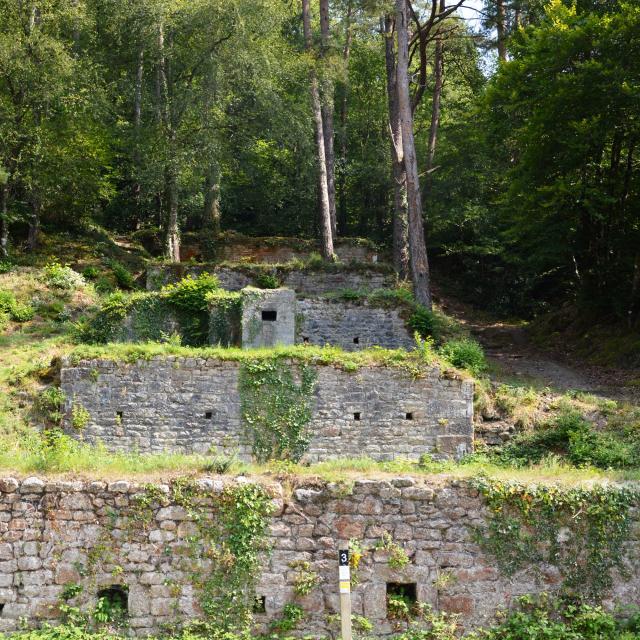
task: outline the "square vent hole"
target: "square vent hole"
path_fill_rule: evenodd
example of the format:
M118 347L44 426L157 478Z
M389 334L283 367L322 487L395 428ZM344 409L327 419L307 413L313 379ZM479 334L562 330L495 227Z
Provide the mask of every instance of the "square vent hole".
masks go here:
M353 343L356 344L360 344L360 340L359 337L354 337L353 339Z
M307 337L303 337L303 343L305 344L309 344L309 338Z
M206 418L204 419L211 420L213 417L213 412L211 411L206 411L204 417Z
M273 310L263 310L262 313L262 320L265 321L276 321L277 319L277 311Z
M407 412L405 415L405 419L408 420L413 420L414 418L413 412Z
M356 421L360 421L361 419L361 412L354 412L353 415L353 419Z
M110 585L110 586L100 589L97 594L98 601L102 601L104 610L109 612L113 618L121 618L127 615L128 611L128 585Z

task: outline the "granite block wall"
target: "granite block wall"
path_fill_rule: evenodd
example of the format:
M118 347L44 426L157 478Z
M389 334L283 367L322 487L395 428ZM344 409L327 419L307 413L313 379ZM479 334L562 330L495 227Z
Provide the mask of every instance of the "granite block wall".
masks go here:
M415 347L414 339L398 309L382 308L353 302L306 298L298 301L299 321L296 334L296 342L322 346L326 344L338 346L347 351L355 351L376 346L392 349L404 348L408 350Z
M440 610L459 614L466 629L491 622L497 610L512 605L519 594L553 592L559 588L558 574L553 566L545 566L538 577L529 567L507 578L496 567L494 558L483 553L471 532L486 523L487 512L481 498L467 483L443 477L397 477L384 479L362 479L346 485L301 478L291 492L276 483L269 485L274 507L269 530L272 551L264 560L256 594L264 597L265 612L255 615L257 631L264 631L268 622L281 616L285 604L294 602L302 607L305 615L295 633L328 636L338 630L327 620L339 610L337 554L353 537L366 549L352 593L353 614L365 616L373 623L375 635L383 636L397 630L398 622L388 618L386 593L388 583L413 584L418 599ZM127 481L103 481L0 477L0 631L17 630L24 621L30 626L58 618L64 586L79 584L83 589L69 604L89 609L95 605L98 590L115 585L126 587L129 627L135 636L159 632L165 624L175 631L181 622L200 618L199 593L181 559L195 531L188 512L179 505L153 502L145 525L132 528L131 513L137 497L148 487ZM637 514L634 515L633 537L625 547L628 575L617 576L605 602L632 605L640 599L640 570ZM248 479L201 478L197 482L213 510L224 487ZM317 586L304 596L297 595L295 562L308 562L309 571L317 576ZM386 533L410 558L406 567L394 568L380 542ZM157 485L159 495L171 495L168 485Z
M118 451L205 453L211 449L237 448L241 459L251 459L251 443L241 419L241 398L238 386L239 364L212 359L168 357L130 364L101 360L86 361L74 366L62 366L61 387L66 397L66 422L69 432L90 442L101 441L111 450ZM352 373L328 366L318 366L315 393L312 399L312 417L308 427L312 437L304 459L314 461L336 458L368 456L380 460L399 458L417 459L427 453L456 458L471 450L473 441L473 386L471 381L443 378L437 368L427 369L423 377L414 378L404 370L380 367L364 367ZM88 423L80 432L71 426L71 412L77 403L91 415Z

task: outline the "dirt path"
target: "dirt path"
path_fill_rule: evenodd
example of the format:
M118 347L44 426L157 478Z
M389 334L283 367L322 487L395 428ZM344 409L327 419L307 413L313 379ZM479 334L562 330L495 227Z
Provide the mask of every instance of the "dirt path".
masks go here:
M572 361L563 354L542 351L531 342L524 325L497 320L477 311L468 305L446 297L440 298L440 308L466 326L472 334L484 347L489 361L500 379L514 379L537 386L550 387L558 391L581 390L605 397L634 402L638 401L638 390L625 384L631 376L630 372L583 365Z

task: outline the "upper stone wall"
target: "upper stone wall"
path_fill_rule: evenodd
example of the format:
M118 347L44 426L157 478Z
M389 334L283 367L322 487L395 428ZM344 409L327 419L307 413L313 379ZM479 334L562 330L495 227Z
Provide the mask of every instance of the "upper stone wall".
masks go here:
M288 268L274 267L273 272L280 281L280 285L306 295L318 295L344 289L369 291L396 286L396 276L386 265L362 265L357 268L340 265L315 268L308 267L296 270ZM176 282L189 275L196 276L205 272L214 274L218 277L222 288L232 291L238 291L248 286L259 285L257 279L264 270L252 268L248 265L241 265L230 267L211 264L175 264L153 265L148 266L146 285L148 290L156 290L167 284Z
M241 392L238 381L240 365L236 362L211 359L167 357L133 364L100 360L85 361L76 366L62 366L61 387L66 397L66 422L71 433L92 442L100 439L110 450L119 451L205 453L211 449L238 448L240 458L248 460L252 457L251 440L241 418ZM471 450L473 441L473 385L471 381L443 378L437 368L431 368L415 379L407 372L395 368L365 367L349 373L332 366L316 366L317 378L311 404L312 413L308 428L312 437L305 455L305 460L314 461L336 458L368 456L377 460L416 459L427 453L456 457ZM90 420L80 433L70 427L73 405L80 405L89 412Z
M477 491L464 482L443 478L400 477L385 479L361 479L345 485L315 480L300 481L286 491L277 483L269 485L274 510L268 533L273 552L264 561L256 595L264 597L265 613L256 614L257 631L266 632L268 622L280 618L286 603L296 602L305 611L296 633L330 637L338 631L329 621L339 610L337 552L353 538L366 550L357 572L358 582L352 589L353 614L368 617L377 636L391 633L398 622L387 617L386 591L388 583L414 584L417 598L438 610L459 614L466 629L491 622L496 611L513 605L519 595L558 591L561 581L556 566L525 567L510 577L501 574L494 559L481 549L473 532L487 524L489 513ZM203 615L188 555L199 532L187 510L174 500L169 485L156 485L152 494L147 483L0 478L0 631L18 630L25 620L31 626L59 616L64 586L78 585L83 588L69 604L83 608L95 606L98 590L122 584L128 588L129 627L136 636L159 632L165 624L174 629ZM623 551L628 569L627 576L616 575L607 602L634 606L640 598L639 526L636 512L633 516L632 536ZM248 480L202 478L194 483L202 493L205 514L215 515L224 489ZM298 562L308 562L308 575L317 576L317 585L305 596L297 595ZM407 554L408 563L401 567L390 562L390 553L381 543L384 535ZM571 522L560 545L571 539ZM202 560L197 569L206 573L208 560Z
M414 339L399 310L372 306L366 303L359 303L340 300L315 299L307 298L298 300L297 304L299 321L296 333L296 343L306 343L322 346L328 344L341 347L344 351L356 351L374 346L379 346L389 349L411 349L415 347Z

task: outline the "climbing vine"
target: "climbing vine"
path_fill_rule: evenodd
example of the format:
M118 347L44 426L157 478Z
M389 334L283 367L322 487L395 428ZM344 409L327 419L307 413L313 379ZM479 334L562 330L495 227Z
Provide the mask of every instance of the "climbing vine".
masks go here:
M172 483L169 495L162 494L152 485L138 496L132 517L139 527L146 528L157 507L170 504L182 507L194 525L194 533L186 537L184 548L172 550L197 592L206 625L218 633L235 633L247 631L252 621L252 611L255 601L255 589L263 556L268 550L267 527L272 508L272 502L265 488L257 484L230 485L217 494L212 507L210 492L190 479L181 478Z
M242 419L252 440L254 455L260 462L273 459L298 461L307 449L310 439L307 427L312 415L312 401L317 375L315 370L312 366L302 363L298 365L296 377L292 364L281 358L275 357L271 359L252 360L243 362L240 368L239 383Z
M489 509L490 517L487 529L476 530L476 542L495 557L500 568L508 576L526 567L538 567L542 563L549 563L557 567L563 578L562 588L570 594L590 600L598 600L612 585L612 570L616 569L624 573L623 552L630 535L630 507L638 501L638 493L623 487L596 486L589 488L565 488L554 485L529 485L481 478L472 482L483 497Z
M240 344L240 332L242 309L242 297L240 292L229 292L221 289L210 292L207 296L209 304L209 344L227 347Z

